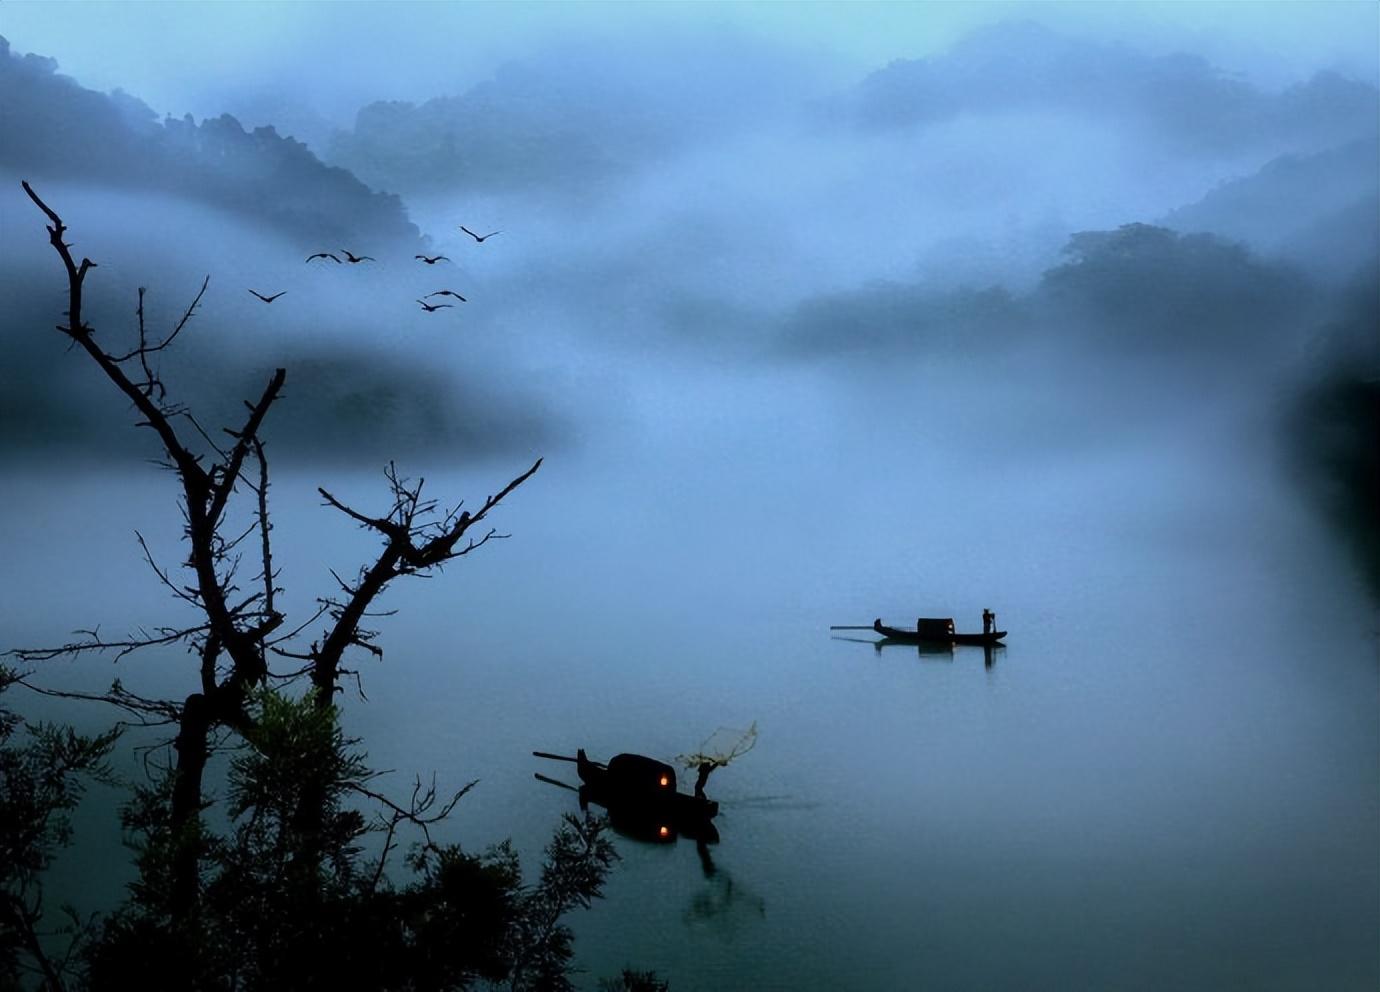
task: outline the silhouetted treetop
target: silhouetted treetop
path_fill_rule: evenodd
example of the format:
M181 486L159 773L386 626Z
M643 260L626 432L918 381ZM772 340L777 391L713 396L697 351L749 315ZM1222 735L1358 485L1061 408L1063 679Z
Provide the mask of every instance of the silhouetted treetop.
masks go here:
M1262 260L1242 245L1207 234L1185 235L1163 227L1135 222L1115 229L1077 232L1068 239L1063 263L1047 270L1035 291L1017 296L999 288L935 291L918 284L883 282L808 299L782 322L780 332L785 350L816 354L857 352L882 359L908 349L926 353L963 352L976 356L1016 340L1078 346L1101 343L1138 354L1156 351L1175 355L1252 345L1252 355L1266 356L1299 337L1319 298L1311 283L1288 265Z
M1307 281L1287 266L1260 261L1243 246L1208 234L1182 235L1165 227L1136 223L1105 231L1086 231L1072 235L1064 250L1068 261L1045 272L1039 291L1040 302L1067 316L1082 319L1087 329L1122 345L1213 347L1251 342L1257 346L1268 344L1283 329L1294 327L1312 304L1313 294Z
M85 88L69 77L59 74L54 59L12 53L8 41L0 36L0 91L5 94L0 124L0 167L36 180L49 178L87 181L98 185L170 192L240 213L273 227L303 248L321 242L415 243L420 236L397 196L373 192L345 169L324 165L302 144L265 126L248 132L229 114L195 123L190 116L158 122L151 108L120 90L108 96Z

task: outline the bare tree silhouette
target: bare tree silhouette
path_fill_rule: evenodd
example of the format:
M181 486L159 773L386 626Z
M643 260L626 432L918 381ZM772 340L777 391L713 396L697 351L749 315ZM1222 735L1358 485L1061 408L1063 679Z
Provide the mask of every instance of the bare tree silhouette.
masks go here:
M82 631L80 639L53 647L15 649L9 653L29 663L92 652L113 652L119 657L147 647L184 643L199 660L199 686L181 701L142 698L115 684L105 693L58 692L24 681L39 692L112 703L143 725L176 725L171 807L171 915L175 922L197 913L203 840L204 773L215 733L224 729L244 735L252 726L249 693L269 680L311 679L318 708L331 707L348 651L357 649L381 656L375 634L360 625L393 578L431 573L503 535L479 528L489 512L541 467L540 458L471 513L457 506L440 513L436 501L423 498L423 481L406 479L390 464L386 474L392 503L380 516L361 513L321 489L324 501L379 536L384 543L375 560L363 566L351 583L336 577L339 593L322 599L315 614L289 630L277 604L268 499L269 467L261 432L270 409L281 396L287 371L277 368L238 426L222 428L226 440L219 444L186 406L172 400L155 364L195 315L209 282L209 275L170 333L156 342L146 333L142 287L139 291L138 343L124 353L97 344L93 328L83 320L84 279L97 264L86 257L76 262L63 220L24 181L23 190L48 219L49 240L65 268L68 293L67 321L56 327L98 367L159 438L163 462L178 478L188 581L157 562L140 536L146 561L164 587L195 610L198 621L187 626L155 628L123 639L107 639L97 630ZM257 534L259 570L248 593L237 580L244 542ZM415 796L411 808L390 804L394 817L420 823L433 800ZM247 492L252 500L244 530L230 523L232 500ZM320 620L321 634L304 652L291 646ZM273 657L303 662L293 671L278 673L269 668ZM314 816L310 794L302 802L304 816Z

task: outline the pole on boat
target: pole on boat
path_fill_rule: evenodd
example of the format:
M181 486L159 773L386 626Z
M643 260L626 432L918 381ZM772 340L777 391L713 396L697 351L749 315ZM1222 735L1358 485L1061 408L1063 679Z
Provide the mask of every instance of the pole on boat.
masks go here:
M874 630L874 626L870 624L868 625L831 625L829 629L832 630Z
M542 758L570 762L574 763L579 760L575 757L567 756L539 751L532 751L532 755Z

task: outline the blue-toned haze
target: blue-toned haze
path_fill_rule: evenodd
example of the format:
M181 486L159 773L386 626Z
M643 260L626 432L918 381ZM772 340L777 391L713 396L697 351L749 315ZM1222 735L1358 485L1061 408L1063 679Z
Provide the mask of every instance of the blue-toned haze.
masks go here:
M480 498L542 454L545 467L501 508L511 535L423 588L392 591L383 665L363 663L369 701L346 704L377 765L484 781L457 811L453 835L476 849L511 834L522 851L538 849L569 797L531 783L531 749L679 754L720 725L759 724L759 748L713 780L725 805L713 876L685 844L651 850L628 841L606 900L580 920L579 953L592 981L627 964L658 969L674 988L1374 988L1380 980L1380 662L1377 658L1380 325L1380 6L1371 3L959 4L64 4L0 2L0 459L0 535L10 555L0 646L60 641L73 626L159 624L170 606L126 537L135 527L177 561L174 496L120 398L55 335L66 287L22 178L65 216L78 252L94 258L86 314L105 342L127 341L140 285L156 327L172 324L209 273L207 297L163 371L204 423L228 423L276 364L289 375L268 427L284 582L301 621L331 577L368 556L369 539L317 506L316 484L366 505L390 457L446 496ZM960 651L938 657L830 638L828 624L952 614L970 628L989 606L1013 633L991 666ZM122 660L123 680L152 694L186 693L185 657ZM118 849L118 826L93 811L67 867L69 889L82 889L82 858ZM106 661L47 672L58 685L110 678ZM415 301L444 288L467 298L435 313ZM377 259L357 266L304 258L345 249Z

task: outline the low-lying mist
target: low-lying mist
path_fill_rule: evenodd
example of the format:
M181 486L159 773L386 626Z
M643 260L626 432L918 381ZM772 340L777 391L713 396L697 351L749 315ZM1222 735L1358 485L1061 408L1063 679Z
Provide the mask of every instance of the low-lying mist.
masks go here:
M92 94L45 62L3 52L22 105L8 123L35 139L56 99L114 136L115 173L64 158L60 146L6 156L5 287L15 302L4 325L12 347L4 433L10 447L112 449L123 429L111 398L47 328L61 318L62 276L17 180L28 177L69 222L80 251L100 262L88 282L88 314L102 335L131 334L137 287L144 285L150 330L171 327L208 273L211 286L165 368L208 423L233 422L239 402L279 363L289 367L287 398L268 437L315 459L414 453L437 458L579 447L612 455L630 436L661 435L656 419L674 408L732 424L732 406L764 411L806 385L826 408L870 391L869 375L982 383L983 436L1011 431L1010 451L1036 457L1043 446L1114 448L1132 431L1170 435L1207 416L1269 429L1317 366L1300 363L1355 306L1357 279L1378 264L1376 89L1328 71L1265 86L1190 54L1148 54L1027 23L989 27L930 57L899 61L849 82L835 60L721 30L645 46L562 43L498 69L489 80L427 102L368 105L312 157L299 144L231 122L158 124L134 97ZM216 178L208 188L168 182L176 169ZM402 201L366 192L342 167ZM306 255L372 255L359 265ZM498 233L480 244L459 228ZM283 295L265 305L248 292Z
M206 292L172 346L157 358L172 401L186 405L208 431L242 420L242 401L258 395L276 367L288 368L288 387L267 436L303 459L336 459L434 451L441 459L560 445L566 433L555 390L543 386L541 369L525 370L520 348L492 334L475 333L487 318L488 307L459 304L427 314L416 300L461 282L455 268L429 267L396 249L361 264L306 259L293 240L255 221L178 197L35 181L36 191L67 221L76 252L98 262L85 281L85 318L112 352L136 345L140 287L148 337L160 341L176 327L206 280ZM4 289L15 302L4 327L13 354L4 371L5 444L56 454L63 449L124 454L137 440L133 414L95 368L52 329L65 311L66 277L44 233L42 215L12 181L7 183L5 245ZM317 249L343 257L341 246L322 242ZM249 292L281 296L266 304Z

